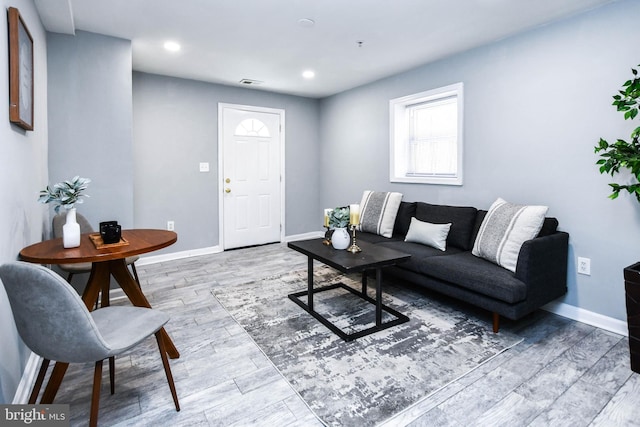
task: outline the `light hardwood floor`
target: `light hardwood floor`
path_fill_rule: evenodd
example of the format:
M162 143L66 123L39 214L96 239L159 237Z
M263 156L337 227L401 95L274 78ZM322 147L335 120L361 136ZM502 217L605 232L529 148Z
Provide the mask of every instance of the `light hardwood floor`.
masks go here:
M175 412L155 344L152 339L116 360L116 394L109 396L107 372L105 368L100 409L100 425L144 426L318 426L322 425L254 343L220 305L212 294L213 290L288 271L306 268L306 258L281 243L137 267L143 289L153 307L166 310L173 316L167 328L182 356L171 363L182 410ZM640 376L630 371L627 338L543 311L539 311L518 322L504 321L502 326L525 338L524 342L442 389L401 416L389 421L386 425L435 426L625 426L640 425ZM87 425L93 366L71 365L55 403L71 403L72 425ZM490 314L478 309L477 315L485 317L490 325Z

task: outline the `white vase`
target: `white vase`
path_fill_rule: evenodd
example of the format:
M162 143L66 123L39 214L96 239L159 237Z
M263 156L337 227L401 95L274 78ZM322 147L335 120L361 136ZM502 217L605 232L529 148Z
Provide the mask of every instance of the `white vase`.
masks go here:
M348 232L346 228L336 228L333 233L331 237L332 246L336 249L340 250L344 250L349 246L350 242L350 237Z
M67 210L66 221L63 227L63 248L74 248L80 246L80 227L76 220L76 208L72 208Z

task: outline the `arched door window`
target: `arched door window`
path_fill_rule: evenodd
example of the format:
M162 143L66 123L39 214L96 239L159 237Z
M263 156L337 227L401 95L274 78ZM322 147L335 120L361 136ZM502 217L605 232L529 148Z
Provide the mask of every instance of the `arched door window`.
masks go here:
M234 134L237 136L249 136L270 137L269 129L267 127L262 121L255 119L244 119L236 128Z

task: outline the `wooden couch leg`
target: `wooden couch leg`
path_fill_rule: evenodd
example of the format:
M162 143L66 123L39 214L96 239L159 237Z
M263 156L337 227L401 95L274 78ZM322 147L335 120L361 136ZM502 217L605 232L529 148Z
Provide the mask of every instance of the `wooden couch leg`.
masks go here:
M494 333L498 333L499 329L500 316L498 313L494 312L493 313L493 331Z

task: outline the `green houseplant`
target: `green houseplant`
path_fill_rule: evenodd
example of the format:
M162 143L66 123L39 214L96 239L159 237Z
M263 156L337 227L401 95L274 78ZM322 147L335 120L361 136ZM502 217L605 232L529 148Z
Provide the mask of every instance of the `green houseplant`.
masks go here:
M64 248L72 248L80 246L80 227L76 220L76 210L74 206L83 202L82 197L90 197L83 194L91 180L87 178L83 178L76 176L70 180L65 181L47 187L41 191L38 200L41 203L55 203L55 212L59 213L61 207L66 208L66 222L63 227L63 235L62 242Z
M620 139L611 144L601 138L598 144L595 148L595 152L600 154L601 159L596 162L600 167L600 173L606 173L613 176L622 169L628 169L635 178L635 183L621 185L616 183L609 184L614 191L609 197L615 200L619 195L620 191L625 190L634 195L640 203L640 146L639 142L640 132L640 125L631 132L630 142ZM630 364L631 370L640 374L640 263L636 263L624 269L626 310L629 335ZM632 69L633 78L625 82L622 88L613 98L617 110L623 112L625 120L633 120L638 117L640 104L640 80L637 69Z
M82 197L90 197L87 195L82 195L83 191L87 189L88 185L91 181L90 179L77 176L73 178L53 185L53 187L48 185L44 190L40 191L38 202L43 203L55 203L55 212L59 213L60 208L71 209L77 204L83 203Z
M600 153L601 158L597 162L601 174L610 174L612 177L623 169L628 169L635 178L636 182L622 185L617 183L609 184L613 191L609 198L616 199L621 191L625 190L634 195L640 203L640 146L639 142L640 132L640 125L631 132L629 142L619 138L615 143L610 143L601 138L595 149L595 153ZM640 107L640 80L637 69L632 69L633 78L624 83L621 90L614 96L612 105L616 106L617 110L624 113L625 120L633 120L638 116Z
M348 207L335 207L329 214L329 226L334 229L331 239L332 246L336 249L345 249L349 246L350 238L346 228L349 224L350 215L350 211Z
M348 207L335 207L329 214L329 224L331 228L346 228L349 224L350 212Z

